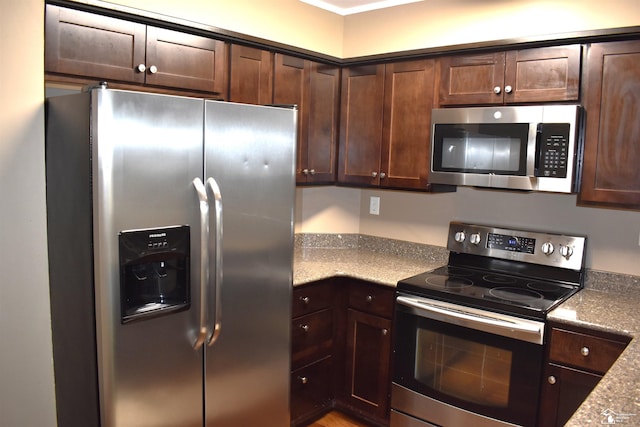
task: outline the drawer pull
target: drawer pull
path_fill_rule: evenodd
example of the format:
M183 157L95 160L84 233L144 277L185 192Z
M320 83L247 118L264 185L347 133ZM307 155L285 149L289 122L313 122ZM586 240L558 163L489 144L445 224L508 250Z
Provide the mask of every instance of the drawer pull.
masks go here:
M374 297L371 295L367 295L365 299L367 303L371 303L373 301Z
M298 380L299 380L301 384L306 385L308 382L308 378L304 376L298 376Z
M388 334L388 329L384 328L383 330L382 328L382 335L385 336Z
M310 298L307 296L303 296L305 297L300 297L300 301L305 305L308 305L310 302Z
M557 381L555 376L552 375L548 377L548 383L552 385L556 384Z
M299 325L301 329L305 332L308 332L309 330L309 326L306 324L303 324Z
M590 352L589 348L585 346L586 347L582 347L580 351L581 355L585 357L589 356Z

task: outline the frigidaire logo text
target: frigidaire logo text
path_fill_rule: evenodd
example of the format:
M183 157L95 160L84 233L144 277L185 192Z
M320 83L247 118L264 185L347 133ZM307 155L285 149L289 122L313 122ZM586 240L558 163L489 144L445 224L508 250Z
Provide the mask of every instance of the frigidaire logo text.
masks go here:
M151 234L150 233L149 238L155 238L166 237L166 233L162 232L164 233Z

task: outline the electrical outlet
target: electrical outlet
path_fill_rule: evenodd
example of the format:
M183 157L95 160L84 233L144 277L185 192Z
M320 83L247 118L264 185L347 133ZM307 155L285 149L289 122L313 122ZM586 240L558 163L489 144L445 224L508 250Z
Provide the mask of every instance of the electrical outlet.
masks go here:
M379 215L380 205L380 197L375 196L371 196L370 199L370 206L369 213L373 215Z

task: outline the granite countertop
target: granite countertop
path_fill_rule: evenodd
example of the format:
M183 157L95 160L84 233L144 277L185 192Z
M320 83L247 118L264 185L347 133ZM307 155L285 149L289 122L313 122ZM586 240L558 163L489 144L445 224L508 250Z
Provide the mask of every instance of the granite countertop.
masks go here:
M616 293L586 288L579 292L548 315L548 319L568 324L634 337L622 354L565 426L580 427L591 425L613 425L640 426L640 339L640 318L638 311L640 304L640 286L625 292ZM606 420L609 414L613 416L613 420Z
M313 235L297 236L294 257L293 286L338 276L350 277L384 285L393 286L400 280L437 267L447 263L447 250L441 248L367 236L349 234L347 235Z
M334 234L306 234L296 235L293 282L294 286L338 276L354 278L395 287L398 280L444 265L448 262L448 251L444 248L355 234L338 235ZM584 289L550 313L548 318L558 322L634 337L640 335L640 317L637 313L640 307L640 277L588 271ZM570 427L581 427L587 425L617 425L640 426L640 339L632 339L626 349L566 425ZM610 415L614 418L607 420L606 415Z

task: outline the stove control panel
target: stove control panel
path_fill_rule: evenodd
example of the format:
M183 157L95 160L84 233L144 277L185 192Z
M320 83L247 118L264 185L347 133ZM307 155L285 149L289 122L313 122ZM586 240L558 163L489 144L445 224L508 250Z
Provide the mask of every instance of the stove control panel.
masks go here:
M575 270L581 270L584 264L586 241L586 236L575 236L537 231L508 229L494 226L481 225L456 222L451 222L450 224L447 248L453 252L465 253L509 260L513 260Z

